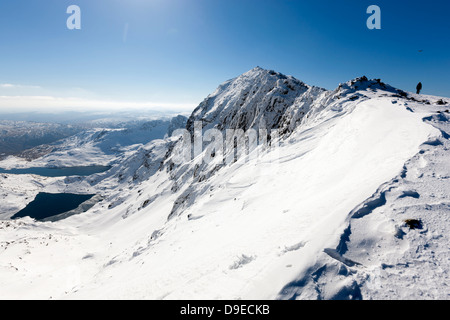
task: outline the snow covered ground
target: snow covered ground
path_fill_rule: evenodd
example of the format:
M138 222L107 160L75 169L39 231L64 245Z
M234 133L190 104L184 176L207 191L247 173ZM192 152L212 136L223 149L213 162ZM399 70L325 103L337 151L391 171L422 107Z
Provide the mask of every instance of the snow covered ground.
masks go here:
M7 200L0 203L0 211L7 212L26 205L38 191L98 193L105 199L86 212L57 222L37 222L28 218L0 221L0 299L81 299L88 298L112 299L364 299L449 298L448 219L450 200L448 151L450 128L446 105L437 105L438 98L414 95L395 89L376 80L356 79L330 91L308 86L297 80L272 71L257 68L222 85L195 110L186 126L192 132L195 121L203 121L207 128L253 128L264 124L267 129L278 128L282 133L279 140L272 139L270 147L258 146L258 156L242 156L237 162L227 165L219 164L220 151L212 163L202 163L202 156L175 166L173 150L177 137L153 141L124 152L110 171L85 178L45 178L33 176L0 175L0 187ZM421 220L422 229L409 229L406 219Z

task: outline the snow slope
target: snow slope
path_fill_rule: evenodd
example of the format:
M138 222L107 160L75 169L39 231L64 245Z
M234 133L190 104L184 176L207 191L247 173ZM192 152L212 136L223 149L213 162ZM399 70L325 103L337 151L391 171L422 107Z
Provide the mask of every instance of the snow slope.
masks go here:
M449 255L450 199L450 176L449 147L450 117L444 111L429 117L425 117L425 122L441 130L441 137L430 139L420 146L420 151L406 162L402 170L393 178L385 183L369 198L351 211L347 223L347 227L342 233L339 241L320 256L314 266L286 286L277 298L286 299L320 299L343 298L386 299L450 299L448 259ZM405 222L409 219L419 220L423 226L419 229L410 229ZM410 106L417 112L427 108L423 105ZM429 110L436 109L432 105Z
M448 116L435 97L427 97L429 104L379 81L358 78L330 91L308 86L297 80L272 71L256 68L223 84L194 111L187 124L188 130L193 133L195 121L203 120L204 129L251 128L260 126L280 129L280 138L271 138L270 146L261 145L251 154L225 166L220 160L229 151L219 152L212 163L201 162L207 151L190 161L176 165L174 161L174 147L182 141L177 137L153 141L138 148L116 163L110 171L88 178L53 179L43 183L43 187L99 193L104 199L87 212L56 222L37 222L27 219L0 222L0 298L82 299L87 298L112 299L283 299L302 298L315 299L406 298L416 297L449 298L448 279L441 276L448 273L448 241L443 223L448 212ZM423 230L406 230L403 219L422 218L426 226ZM426 283L441 283L439 289L427 287ZM406 290L411 281L419 284Z

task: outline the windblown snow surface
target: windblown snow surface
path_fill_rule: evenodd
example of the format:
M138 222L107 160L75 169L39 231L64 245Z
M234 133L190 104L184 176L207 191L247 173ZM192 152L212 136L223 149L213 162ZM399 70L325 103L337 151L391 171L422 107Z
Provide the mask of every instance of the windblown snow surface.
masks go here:
M177 165L174 160L176 146L181 142L179 136L149 142L121 156L110 171L88 177L46 178L35 176L0 175L1 197L0 211L25 207L39 191L93 193L101 194L103 199L87 212L55 222L38 222L28 218L0 221L0 298L5 299L302 299L446 299L450 297L448 239L450 203L449 126L448 99L424 96L403 92L381 82L362 77L340 85L334 92L309 86L292 77L259 68L226 82L200 104L188 120L186 128L193 134L196 121L202 121L204 129L278 129L279 135L231 164L220 161L231 152L218 150L212 162L206 164L201 158L209 150L189 161ZM420 228L410 229L406 223L408 219L420 220Z

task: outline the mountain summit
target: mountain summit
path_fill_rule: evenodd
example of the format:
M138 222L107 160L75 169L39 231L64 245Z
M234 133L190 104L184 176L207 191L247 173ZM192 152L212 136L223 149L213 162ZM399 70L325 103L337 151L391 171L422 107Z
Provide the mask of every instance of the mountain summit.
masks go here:
M194 121L203 121L205 130L214 127L218 129L238 129L261 128L272 129L286 127L293 121L300 121L302 116L310 109L311 105L318 96L327 90L307 85L301 81L291 76L287 76L277 72L257 67L241 75L222 84L195 109L188 121L188 130L192 131Z

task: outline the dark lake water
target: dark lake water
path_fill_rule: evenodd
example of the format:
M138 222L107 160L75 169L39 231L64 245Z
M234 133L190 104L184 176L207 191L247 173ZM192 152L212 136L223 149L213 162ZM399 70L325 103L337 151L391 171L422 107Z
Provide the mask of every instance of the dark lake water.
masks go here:
M110 166L90 166L88 167L71 167L51 168L39 167L19 169L14 169L8 170L0 168L0 173L9 174L33 174L48 177L53 177L76 176L88 176L93 174L105 172L111 168Z
M37 220L41 220L67 212L76 209L79 205L95 196L93 195L83 195L63 193L59 194L39 193L34 200L30 203L25 208L14 215L12 219L28 216Z

